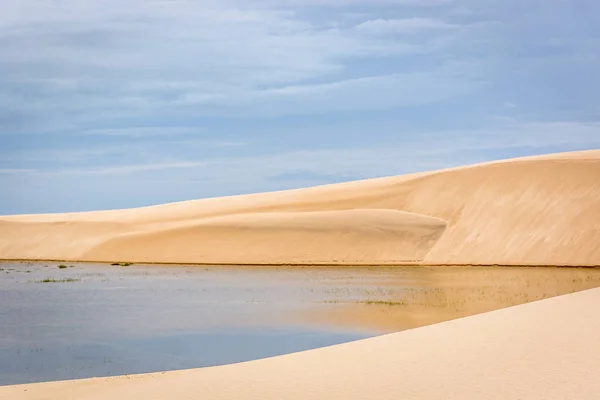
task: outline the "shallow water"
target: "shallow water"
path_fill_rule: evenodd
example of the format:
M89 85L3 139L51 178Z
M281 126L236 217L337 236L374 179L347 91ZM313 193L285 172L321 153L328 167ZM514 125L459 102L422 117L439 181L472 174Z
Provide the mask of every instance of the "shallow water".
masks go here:
M137 373L217 365L249 360L341 343L385 332L409 328L592 287L600 286L600 270L525 268L439 268L417 267L375 268L271 268L135 265L126 267L92 264L70 264L61 270L56 263L1 263L0 271L0 385L52 380Z
M137 266L122 267L118 266L76 264L60 270L56 264L23 264L1 264L0 287L0 384L8 384L137 373L208 366L244 361L347 342L370 336L375 333L287 321L290 312L306 308L310 303L307 288L297 284L285 274L228 268ZM49 279L58 282L43 282Z

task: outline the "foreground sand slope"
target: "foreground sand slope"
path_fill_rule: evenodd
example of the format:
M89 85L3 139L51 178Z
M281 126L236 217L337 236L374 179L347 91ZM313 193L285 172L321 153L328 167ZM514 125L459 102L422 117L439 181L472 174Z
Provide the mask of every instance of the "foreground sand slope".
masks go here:
M600 288L586 291L411 330L331 347L250 362L210 368L140 375L0 387L0 399L28 400L171 399L334 399L535 399L598 399L600 391L600 315L597 308L600 303Z
M80 213L0 217L0 258L102 261L262 264L390 264L411 263L436 264L573 265L600 265L600 149L510 160L424 173L280 192L191 201L134 209Z

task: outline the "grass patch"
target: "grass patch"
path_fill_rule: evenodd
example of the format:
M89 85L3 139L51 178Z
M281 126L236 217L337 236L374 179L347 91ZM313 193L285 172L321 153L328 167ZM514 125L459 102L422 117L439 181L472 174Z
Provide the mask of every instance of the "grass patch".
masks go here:
M68 266L63 264L61 264L59 265L58 266L59 269L64 269L68 268Z
M56 279L54 278L44 278L46 279L36 281L32 281L32 283L58 283L75 282L79 281L79 279L71 278Z
M403 301L385 301L371 300L367 300L365 301L357 301L356 303L360 304L371 305L376 305L397 306L402 306L407 305L407 303ZM347 304L350 302L339 300L326 300L322 302L324 303L333 304Z
M110 264L113 266L121 266L125 267L133 265L133 263L129 262L123 262L119 263L118 262Z
M381 301L370 300L366 301L358 302L360 303L368 305L377 305L396 306L400 306L405 305L405 302L401 301Z

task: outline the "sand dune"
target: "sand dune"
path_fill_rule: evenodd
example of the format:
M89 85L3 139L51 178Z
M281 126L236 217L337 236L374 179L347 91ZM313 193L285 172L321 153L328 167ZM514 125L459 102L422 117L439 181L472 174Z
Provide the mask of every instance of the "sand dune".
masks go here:
M597 399L600 392L600 345L600 320L597 310L600 299L600 288L586 291L370 339L289 355L237 364L201 369L139 375L0 387L0 399L22 400L63 399L93 400L98 399L240 399L422 399L545 399Z
M561 265L600 265L600 149L510 160L431 172L288 191L182 202L134 209L78 213L13 216L0 217L0 259L42 259L104 261L281 264L398 264L403 263L446 264Z
M105 260L116 258L125 260L171 262L209 262L217 260L222 263L241 264L258 264L268 260L272 263L278 263L379 262L421 260L443 233L446 225L443 220L416 214L390 210L345 210L322 212L278 212L230 215L219 217L200 219L184 226L123 235L107 241L93 248L81 257L86 259ZM145 248L144 253L140 256L139 248Z

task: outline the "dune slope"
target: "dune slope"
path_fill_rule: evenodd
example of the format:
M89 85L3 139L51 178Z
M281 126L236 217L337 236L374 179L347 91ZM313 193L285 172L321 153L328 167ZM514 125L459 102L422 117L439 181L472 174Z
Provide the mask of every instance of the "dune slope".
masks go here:
M252 264L261 263L267 260L273 263L384 262L422 259L443 233L446 226L445 221L421 215L389 210L345 210L322 212L284 212L237 214L220 217L200 219L186 226L130 234L111 239L93 248L82 256L87 259L106 260L116 257L127 260L167 262L210 262L216 260L223 263L240 264L248 263ZM143 256L138 255L140 247L145 249Z
M63 214L10 216L0 217L0 259L56 259L60 260L264 264L389 264L414 263L433 264L572 265L600 265L600 149L510 160L431 172L288 191L182 202L135 209Z
M600 299L600 288L585 291L429 326L336 346L266 359L224 366L162 373L0 387L0 399L31 400L77 399L81 400L142 398L147 399L287 399L482 399L596 399L600 390L600 345L600 318L596 309Z

